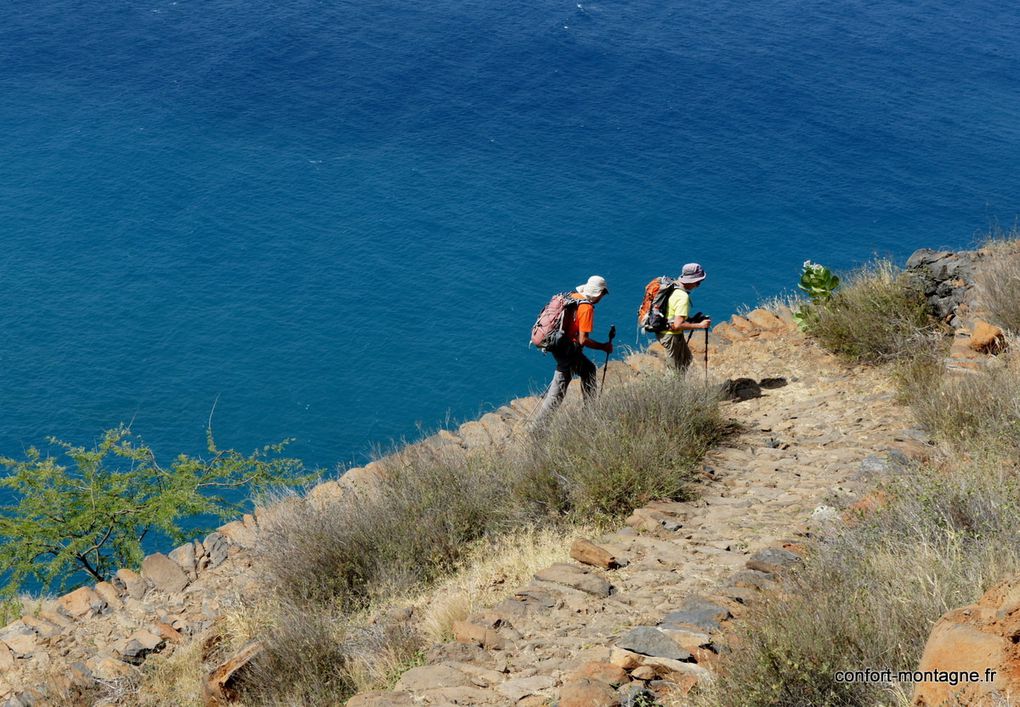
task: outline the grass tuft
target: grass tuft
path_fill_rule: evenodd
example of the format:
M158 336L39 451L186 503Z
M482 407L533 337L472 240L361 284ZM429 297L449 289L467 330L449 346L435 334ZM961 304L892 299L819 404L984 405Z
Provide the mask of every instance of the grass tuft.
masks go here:
M852 273L828 303L815 305L804 305L801 310L807 317L807 332L828 350L852 361L875 363L904 359L912 356L919 339L929 335L935 328L923 296L900 271L887 261L880 261L875 264Z
M1017 294L1020 290L1020 233L1015 230L1009 234L1009 239L989 242L985 248L990 256L983 264L976 278L976 282L980 297L988 311L991 320L1008 331L1020 334L1020 298Z

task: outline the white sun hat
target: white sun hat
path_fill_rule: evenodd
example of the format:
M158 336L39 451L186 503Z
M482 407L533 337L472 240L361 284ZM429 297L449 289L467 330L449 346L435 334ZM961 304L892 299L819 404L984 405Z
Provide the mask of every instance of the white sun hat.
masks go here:
M608 290L605 279L601 276L597 275L592 275L585 284L576 287L576 291L587 297L593 298L603 294L608 294Z

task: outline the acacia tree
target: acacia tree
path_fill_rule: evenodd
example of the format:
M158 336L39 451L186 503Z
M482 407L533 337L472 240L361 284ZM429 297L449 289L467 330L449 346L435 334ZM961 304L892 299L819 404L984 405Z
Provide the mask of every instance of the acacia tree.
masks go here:
M25 460L0 457L0 466L6 470L0 484L13 498L12 504L0 506L0 570L4 581L0 595L11 596L30 579L47 588L69 586L86 575L97 581L107 580L117 568L137 566L143 558L142 541L152 532L162 533L176 544L185 540L180 520L201 515L225 518L242 513L245 497L271 486L294 486L310 479L299 460L279 456L286 442L267 446L248 454L217 448L210 430L207 434L209 459L180 454L167 467L158 464L153 450L132 434L129 428L122 426L105 431L100 442L91 450L52 438L48 441L61 451L60 456L44 455L36 448L27 449ZM190 529L195 535L208 529ZM71 465L59 463L64 456Z

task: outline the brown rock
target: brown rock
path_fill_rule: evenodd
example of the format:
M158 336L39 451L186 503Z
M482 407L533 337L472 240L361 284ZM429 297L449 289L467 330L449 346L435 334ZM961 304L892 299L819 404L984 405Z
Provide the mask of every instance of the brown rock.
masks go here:
M135 665L141 664L150 653L159 652L165 645L165 640L159 636L147 630L141 630L135 632L127 638L115 645L115 649L123 661Z
M585 539L576 539L572 545L570 551L570 556L577 561L583 564L590 565L606 569L614 569L621 566L616 557L607 550Z
M25 657L34 654L40 650L40 646L35 634L26 628L21 624L22 631L5 633L2 640L13 653L17 657Z
M746 318L755 326L760 329L767 330L779 330L784 329L787 327L782 320L774 314L764 309L759 308L754 310L747 314Z
M719 337L731 341L738 341L747 337L741 330L726 322L722 322L712 327L711 332L712 336Z
M255 548L257 533L244 525L241 521L232 521L218 528L218 532L229 539L232 543L246 549Z
M632 671L631 676L636 679L647 681L652 680L658 677L655 668L647 665L637 667Z
M557 682L552 677L543 675L535 675L529 677L515 678L507 681L496 687L497 691L516 703L525 698L553 688Z
M15 664L15 656L12 650L4 642L0 641L0 674L2 674L13 669Z
M381 691L372 691L370 692L360 693L351 698L346 704L346 707L412 707L417 704L410 694L403 692Z
M1020 575L989 590L976 604L950 611L935 623L917 669L923 673L934 671L971 673L954 686L932 674L932 680L915 683L914 705L921 706L972 704L1008 704L1011 697L1020 694L1020 652L1016 649L1020 640Z
M40 638L47 639L60 634L62 631L62 627L38 616L27 615L22 617L22 622L36 633Z
M1005 349L1006 343L1004 333L1002 329L982 320L977 320L972 331L969 343L970 349L983 353L991 354L995 354L999 353Z
M739 315L735 315L731 317L730 322L735 328L745 334L750 334L756 331L756 327L747 319Z
M113 610L118 610L123 607L123 603L115 587L109 582L104 581L96 584L94 590L108 605Z
M59 598L58 603L59 609L69 616L77 618L91 613L100 614L108 605L102 597L89 587L82 587Z
M142 599L148 588L147 584L141 576L132 570L121 568L116 573L116 578L125 586L125 590L129 596L135 599Z
M540 571L534 575L537 580L556 583L576 589L601 598L608 597L611 592L611 585L604 579L590 572L569 564L558 563Z
M454 621L452 627L455 639L459 642L475 645L488 649L501 650L505 647L505 641L494 628L483 626L467 621Z
M586 678L600 681L610 685L616 687L628 681L627 671L615 664L595 661L585 663L575 670L568 674L566 681L577 680L577 679Z
M643 656L631 652L614 646L611 650L610 659L610 663L629 671L641 665L643 661Z
M427 690L449 687L470 686L471 682L470 677L463 672L445 664L422 666L409 670L403 674L394 687L395 691L420 692Z
M195 552L195 546L191 541L169 552L168 557L179 565L183 571L193 578L196 573L197 560Z
M130 674L133 669L124 662L106 654L101 654L87 660L86 665L91 671L95 677L101 680L113 681Z
M619 697L615 690L604 682L587 678L581 678L564 684L560 689L558 707L615 707L620 704Z
M236 689L238 682L251 667L252 663L263 652L263 644L259 641L253 641L246 645L212 671L207 678L204 685L205 700L207 707L217 707L237 700L239 696Z
M152 583L155 588L173 594L181 591L188 585L190 580L178 564L162 553L156 553L145 558L142 564L142 576L147 580Z
M183 639L183 635L169 624L162 622L157 622L150 626L149 630L166 640L173 643L180 643Z

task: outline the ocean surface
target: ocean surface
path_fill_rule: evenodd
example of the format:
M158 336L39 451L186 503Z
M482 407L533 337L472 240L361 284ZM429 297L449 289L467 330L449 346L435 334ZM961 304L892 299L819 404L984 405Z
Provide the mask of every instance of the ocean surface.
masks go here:
M597 337L616 322L623 343L635 343L634 314L647 280L698 260L710 273L694 304L720 321L742 305L793 289L805 258L844 270L880 254L901 262L918 246L969 247L991 229L1012 227L1020 210L1020 7L986 0L686 2L541 0L535 3L170 0L9 0L0 10L0 455L16 456L51 435L89 445L104 428L127 422L163 456L202 452L210 414L219 445L246 450L292 436L290 453L327 470L363 461L374 447L464 420L545 385L552 362L527 346L531 324L548 297L601 273L612 291L596 310Z

